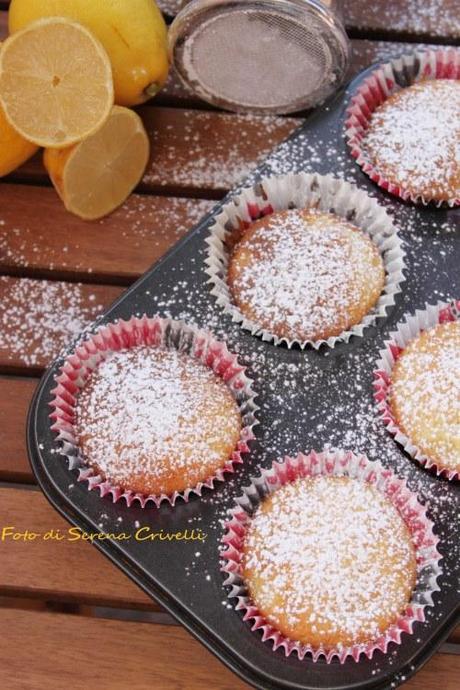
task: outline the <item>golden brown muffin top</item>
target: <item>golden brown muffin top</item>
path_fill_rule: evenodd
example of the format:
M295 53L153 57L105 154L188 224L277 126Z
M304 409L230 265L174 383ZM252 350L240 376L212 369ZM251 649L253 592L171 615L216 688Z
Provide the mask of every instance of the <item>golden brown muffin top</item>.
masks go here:
M407 190L413 195L447 201L460 198L460 80L439 79L422 81L394 93L373 112L362 146L369 154L379 172L391 182Z
M377 302L384 285L384 267L379 251L372 241L362 230L334 214L310 209L275 212L253 223L233 249L228 270L228 282L233 301L243 314L255 324L280 337L301 341L326 339L331 336L337 336L351 326L359 323Z
M244 545L243 572L251 598L271 624L289 638L315 646L335 647L373 640L403 612L410 599L416 580L415 550L408 528L395 507L384 494L368 483L347 477L304 478L285 485L273 492L262 502L249 525Z
M390 392L390 404L397 423L414 444L426 455L442 467L460 471L460 321L441 324L422 333L411 341L398 358L392 371L392 386Z
M78 443L88 464L94 467L113 483L129 487L133 483L147 487L155 486L155 479L163 487L168 485L168 476L178 476L175 486L178 490L187 487L187 473L194 477L194 485L198 479L204 480L228 460L237 442L241 426L241 416L236 402L227 386L212 370L190 356L172 349L140 346L131 349L113 352L91 373L76 401L75 421ZM177 483L185 477L185 487L179 487Z

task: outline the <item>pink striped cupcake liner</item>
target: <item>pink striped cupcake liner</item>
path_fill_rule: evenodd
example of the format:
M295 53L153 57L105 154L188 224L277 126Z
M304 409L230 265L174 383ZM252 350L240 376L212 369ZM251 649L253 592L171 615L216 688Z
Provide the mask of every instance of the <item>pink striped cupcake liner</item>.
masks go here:
M269 642L273 650L282 649L286 657L295 654L302 660L308 655L315 661L324 657L328 664L335 658L342 664L349 658L357 662L363 656L371 658L376 650L386 653L390 644L401 644L403 634L413 634L416 623L425 621L425 609L434 605L433 594L440 590L437 580L442 572L440 565L441 556L437 548L438 540L434 533L432 521L428 518L425 508L403 480L377 462L371 462L363 455L355 455L352 451L337 450L333 451L301 453L294 457L287 456L281 461L274 462L270 469L262 470L260 477L252 478L251 484L244 489L244 493L236 501L236 507L231 510L223 538L222 563L221 569L226 576L224 584L230 588L228 597L234 603L235 609L243 614L243 621L249 622L252 631L260 631L262 642ZM373 485L393 503L409 528L416 549L417 571L417 581L411 600L405 610L390 628L374 640L348 647L327 648L322 646L317 648L287 638L267 621L250 598L242 574L242 550L247 529L251 521L253 513L264 497L286 484L305 477L316 477L321 476L347 476Z
M395 331L390 334L390 340L386 341L384 349L380 351L377 363L377 368L374 372L374 397L380 417L388 431L410 456L426 468L433 472L450 480L455 480L459 478L459 472L439 465L422 452L398 426L393 415L389 402L389 395L391 388L391 382L392 370L396 361L409 342L423 331L432 328L441 323L454 321L460 319L460 300L454 300L449 303L439 302L435 305L426 304L425 309L416 311L414 315L406 316L405 321L400 323Z
M352 97L346 112L345 137L352 156L367 175L383 189L404 200L425 205L434 201L432 197L414 196L406 189L389 181L378 169L368 155L363 144L372 114L387 98L400 89L426 79L460 79L460 49L453 47L430 49L407 54L378 66L360 86ZM460 204L460 198L448 200L448 206L454 207ZM440 206L446 203L437 201L436 205Z
M76 347L74 352L66 357L58 375L50 404L53 410L50 416L60 454L67 458L69 469L78 471L78 480L87 482L89 490L98 490L101 497L109 495L114 503L123 499L128 506L137 502L143 507L150 503L158 506L165 500L173 506L179 497L187 502L192 495L201 496L204 488L213 489L216 482L224 481L226 473L234 473L235 466L243 462L243 455L250 451L249 442L255 438L253 428L258 423L256 417L257 407L251 379L245 374L245 367L240 364L236 355L230 352L225 343L215 339L212 334L188 325L183 322L157 316L150 318L145 315L139 318L133 317L127 321L121 320L103 326ZM128 349L139 345L172 348L188 354L213 370L215 374L223 380L237 401L243 421L243 426L238 444L231 456L222 468L212 476L183 492L176 492L171 495L145 495L124 489L105 480L86 464L80 452L74 426L75 403L78 395L92 371L113 352Z

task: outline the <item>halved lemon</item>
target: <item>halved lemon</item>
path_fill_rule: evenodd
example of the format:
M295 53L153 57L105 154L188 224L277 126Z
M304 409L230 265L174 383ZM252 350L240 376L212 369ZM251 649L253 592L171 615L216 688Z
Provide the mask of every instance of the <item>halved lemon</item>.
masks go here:
M8 174L13 171L32 156L38 150L37 146L23 138L9 123L6 119L0 105L0 177Z
M10 125L5 116L3 110L0 105L0 177L6 175L17 168L37 151L38 147L26 140Z
M69 211L84 219L93 220L105 216L121 205L142 178L149 158L149 140L141 120L137 113L125 107L114 106L107 121L94 135L67 149L47 149L44 153L44 164L58 193Z
M110 61L104 49L97 39L83 26L66 18L54 17L35 22L6 40L0 53L0 101L9 122L23 137L37 145L47 147L65 147L81 140L97 131L108 118L114 101L113 82Z

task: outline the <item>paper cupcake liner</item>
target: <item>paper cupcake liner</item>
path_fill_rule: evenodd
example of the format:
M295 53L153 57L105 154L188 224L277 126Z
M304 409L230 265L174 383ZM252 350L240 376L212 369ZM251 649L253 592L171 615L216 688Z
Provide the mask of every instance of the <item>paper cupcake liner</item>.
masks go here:
M409 455L423 466L441 476L454 480L459 478L459 473L435 462L422 452L398 426L394 418L389 401L389 396L391 385L392 370L396 361L409 342L423 331L445 322L460 320L460 300L454 300L450 303L440 302L436 305L426 304L425 309L416 311L414 315L406 316L405 321L399 324L396 331L390 333L390 340L385 342L385 348L380 351L377 363L377 368L374 372L374 396L379 414L386 428Z
M316 349L325 344L332 348L339 342L348 342L352 336L363 337L364 330L378 319L385 318L389 307L395 304L395 297L401 290L400 286L404 279L404 253L400 239L389 215L376 201L354 185L328 175L300 173L266 178L254 185L244 189L223 207L211 228L207 239L208 253L206 260L206 272L218 304L243 328L260 337L277 345L284 344L289 348L295 345L303 349L310 345ZM327 212L332 212L362 229L372 240L381 254L385 268L385 285L375 307L356 325L336 336L315 341L309 340L303 341L279 337L245 317L232 301L227 279L229 256L228 242L232 234L241 233L254 221L275 211L310 207Z
M433 605L433 593L440 590L437 580L442 571L439 563L442 558L437 548L438 540L433 531L433 524L426 514L426 510L419 502L416 494L410 491L405 482L377 462L371 462L363 455L357 456L349 451L330 451L318 453L313 451L306 455L300 454L293 458L287 456L280 462L274 462L270 470L263 470L260 477L252 479L252 483L244 489L243 495L237 499L237 506L230 511L231 519L227 522L223 542L225 549L222 553L223 564L221 568L226 575L224 585L231 587L227 597L236 601L235 610L243 612L243 621L250 621L252 631L262 631L262 642L269 641L274 651L281 647L287 657L294 652L301 660L308 654L316 661L323 656L329 664L336 657L342 664L349 658L359 661L362 654L371 659L376 650L386 653L390 643L401 644L403 633L412 634L415 622L425 622L425 608ZM263 498L285 484L299 478L320 476L347 476L372 484L394 504L410 530L416 550L417 570L417 581L411 600L405 610L391 627L376 640L347 647L342 646L336 648L316 647L291 640L283 635L265 619L250 598L242 576L242 549L247 528L255 510Z
M353 96L346 112L345 133L346 140L353 156L366 174L383 189L406 201L410 200L416 204L427 204L433 202L442 207L446 202L436 200L434 196L413 195L406 189L389 181L378 169L372 161L362 145L373 111L391 95L400 89L429 78L444 79L460 79L460 51L457 47L424 50L403 55L377 67L361 85ZM451 199L446 203L451 207L459 205L460 199Z
M234 466L243 462L242 455L249 452L248 444L254 437L253 428L257 423L256 415L257 407L251 379L245 374L245 368L239 364L237 356L228 350L226 344L217 340L209 333L187 325L183 322L159 317L149 318L145 315L140 318L134 317L127 321L122 320L103 326L93 335L77 346L74 352L66 358L56 379L57 386L52 390L53 398L49 405L54 409L50 416L53 431L57 433L59 452L67 458L70 470L79 469L78 481L87 481L89 490L98 489L101 496L111 495L113 502L124 499L129 507L135 501L144 507L149 501L157 505L166 500L173 506L179 497L188 502L191 495L200 495L205 487L212 489L216 481L223 481L225 473L234 472ZM77 396L91 372L112 352L131 348L140 345L165 346L189 354L210 368L225 382L237 401L244 425L237 446L225 465L209 478L182 492L175 492L171 495L145 495L124 489L104 479L85 463L78 446L74 426L74 409Z

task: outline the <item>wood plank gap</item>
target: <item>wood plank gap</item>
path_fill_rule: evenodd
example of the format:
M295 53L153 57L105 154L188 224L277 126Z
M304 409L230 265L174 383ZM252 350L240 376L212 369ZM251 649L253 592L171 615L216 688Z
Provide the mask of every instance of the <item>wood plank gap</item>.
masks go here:
M28 491L41 492L40 487L36 484L32 483L33 479L31 476L29 484L29 478L19 481L5 481L4 479L0 480L0 490L4 489L11 490L23 490Z
M33 474L27 475L12 471L13 472L7 472L2 469L1 474L0 489L5 488L31 490L38 490L39 488L35 482L35 478Z
M38 599L82 604L93 607L140 610L162 610L158 604L130 580L88 541L66 538L69 534L70 524L48 502L40 492L0 489L1 521L2 526L11 526L15 532L35 531L40 537L27 542L6 537L1 544L0 573L0 593L18 598ZM58 541L41 538L51 530L65 538ZM131 520L127 515L123 521L127 530ZM69 475L69 483L77 480Z
M107 620L122 621L140 623L146 623L154 625L177 626L182 625L168 613L161 611L152 611L127 608L79 605L56 600L46 600L37 608L51 613L77 615ZM13 609L28 610L28 603L34 606L34 602L23 596L5 596L0 592L0 607ZM460 645L455 643L447 642L440 646L438 653L460 655Z
M460 644L445 643L440 647L439 651L442 653L447 654L451 654L460 655Z
M220 200L229 190L226 188L217 188L217 189L193 187L185 187L169 185L147 185L141 182L135 190L136 194L148 196L176 197L209 200ZM28 174L27 169L19 168L17 170L5 177L0 179L0 183L25 185L35 187L41 187L52 188L52 184L43 169L43 175L39 174L32 177Z
M235 676L180 627L98 620L79 616L43 612L11 611L1 609L0 628L4 642L0 656L0 665L2 669L2 687L14 690L29 688L45 688L59 690L67 686L75 690L87 690L94 687L104 690L145 690L153 688L165 690L201 690L208 687L218 690L242 690L250 687ZM444 690L453 690L452 684ZM448 668L450 674L457 669Z
M381 29L359 28L347 25L346 30L349 38L353 40L361 40L384 41L389 43L394 42L413 44L415 43L430 44L435 44L453 46L460 46L460 37L443 37L426 33L412 33L405 31L395 31L390 29L386 30Z
M0 367L0 376L12 376L24 378L37 377L41 377L46 370L47 367L36 366L32 365L23 366L2 364Z
M104 596L100 597L101 605L94 605L94 598L90 593L86 594L81 592L75 594L61 593L39 588L32 590L26 590L20 587L8 586L0 586L0 608L23 609L33 608L36 602L42 602L46 610L53 613L69 613L110 620L123 620L133 622L142 622L157 624L178 625L168 613L159 611L159 605L154 601L136 604L140 608L134 609L127 601L125 610L123 602L116 606L110 606L110 595L107 596L107 605L105 605ZM162 615L164 620L156 619L157 615Z
M132 276L125 276L111 275L107 273L101 274L70 268L67 270L64 268L55 269L37 268L30 266L2 266L0 269L0 276L6 276L18 278L28 278L42 280L72 283L84 283L113 286L128 287L132 285L139 277L138 275Z
M211 200L221 200L230 189L224 187L213 189L209 188L189 187L183 187L171 185L152 185L146 186L141 182L138 188L135 189L136 193L147 195L153 195L169 197L177 197L198 199ZM253 165L256 167L257 163ZM243 181L241 180L238 185Z

